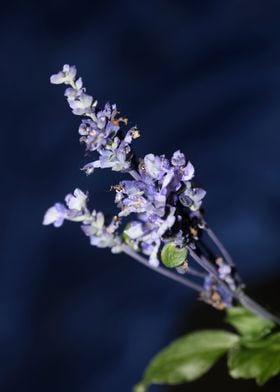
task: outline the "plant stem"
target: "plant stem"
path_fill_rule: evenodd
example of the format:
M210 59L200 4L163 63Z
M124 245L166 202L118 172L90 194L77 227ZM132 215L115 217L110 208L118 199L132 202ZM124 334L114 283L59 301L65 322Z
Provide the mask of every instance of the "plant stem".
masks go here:
M232 258L227 250L210 227L205 222L205 229L204 229L214 243L220 251L226 262L232 267L235 265Z
M187 279L160 266L156 267L154 267L150 264L149 263L147 259L135 251L130 247L126 245L123 245L122 249L124 253L131 257L142 264L156 272L173 280L196 291L201 292L203 291L203 287Z
M219 276L216 270L204 256L200 257L189 247L189 251L194 260L198 262L206 271L215 276L218 281L223 287L225 289L242 305L247 309L252 312L258 316L272 321L279 325L280 325L280 318L270 312L264 308L259 304L252 299L240 288L233 290L225 284L225 283Z
M279 325L280 325L280 318L270 312L264 308L248 296L242 291L238 294L238 299L241 305L242 305L247 309L259 316L265 319L270 320L274 322Z
M205 270L211 275L213 275L224 289L234 297L237 298L236 293L231 289L228 286L220 277L217 271L213 265L203 256L201 255L202 256L197 255L195 251L190 247L188 245L188 250L192 258Z
M124 253L131 257L135 260L139 262L148 268L166 277L183 285L192 289L200 293L203 292L203 287L187 279L160 266L154 267L150 264L146 258L142 256L127 245L123 245L122 249ZM219 277L219 281L227 291L229 291L237 301L247 309L252 312L258 316L272 321L279 325L280 325L280 318L265 309L246 294L242 290L236 291L231 290ZM201 260L192 250L191 254L200 265L205 267L205 260ZM212 275L212 267L208 272Z
M200 277L202 278L206 278L207 276L207 274L203 272L197 270L191 267L188 267L186 273L188 273L194 276Z

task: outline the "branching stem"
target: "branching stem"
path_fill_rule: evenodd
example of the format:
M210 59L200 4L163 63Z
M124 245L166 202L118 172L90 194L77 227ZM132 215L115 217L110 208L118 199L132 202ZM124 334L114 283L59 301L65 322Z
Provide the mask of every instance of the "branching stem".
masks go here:
M135 251L130 247L126 245L123 245L122 249L125 254L126 252L126 254L147 267L148 268L179 283L192 289L200 293L201 292L203 291L203 287L173 272L172 271L160 266L156 267L154 267L150 264L149 263L147 259Z

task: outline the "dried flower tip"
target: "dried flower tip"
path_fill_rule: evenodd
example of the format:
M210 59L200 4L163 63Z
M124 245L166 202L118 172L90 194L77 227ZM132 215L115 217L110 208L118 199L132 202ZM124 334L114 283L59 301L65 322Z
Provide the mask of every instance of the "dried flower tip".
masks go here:
M132 138L135 139L139 138L141 135L139 130L137 129L136 129L132 131Z
M121 121L122 122L126 125L128 124L128 119L129 118L121 117L117 119L116 118L112 119L112 123L119 126Z

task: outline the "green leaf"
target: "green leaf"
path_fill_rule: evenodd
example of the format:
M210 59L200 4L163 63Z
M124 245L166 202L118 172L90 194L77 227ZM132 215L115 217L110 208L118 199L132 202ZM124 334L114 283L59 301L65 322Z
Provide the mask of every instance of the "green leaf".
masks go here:
M186 261L187 255L187 249L183 248L178 248L174 242L170 242L166 244L165 244L161 252L161 259L164 265L169 268L173 268L177 267L181 265Z
M158 354L151 362L146 370L142 382L136 386L135 392L142 392L146 391L149 385L153 383L160 384L164 383L169 384L177 384L197 379L209 370L221 356L225 353L239 341L239 336L222 330L204 330L192 333L178 339Z
M231 376L235 378L243 378L247 379L251 378L255 378L258 384L262 385L272 377L280 373L280 333L275 333L261 340L244 342L239 347L235 347L230 350L228 364Z
M235 327L235 328L240 334L244 336L245 339L250 339L255 340L265 336L271 332L275 325L272 321L264 319L255 315L246 309L242 307L232 307L227 310L227 314L226 321L230 324Z

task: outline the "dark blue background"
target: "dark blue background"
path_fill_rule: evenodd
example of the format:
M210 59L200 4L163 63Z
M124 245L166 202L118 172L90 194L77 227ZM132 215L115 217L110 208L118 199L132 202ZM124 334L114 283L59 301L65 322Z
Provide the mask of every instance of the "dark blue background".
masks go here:
M208 192L205 204L208 220L234 256L240 273L259 298L279 307L280 197L280 135L280 5L278 1L158 1L74 2L53 0L46 2L9 2L1 7L0 21L1 87L1 217L0 312L0 390L6 391L128 392L140 376L148 360L162 347L177 336L196 327L209 327L220 324L221 315L196 302L193 293L145 269L126 257L90 247L77 225L66 224L61 230L41 227L44 210L77 186L90 191L92 203L99 209L110 211L113 195L108 192L110 184L116 183L119 177L103 171L87 179L79 169L84 162L83 148L79 145L77 131L79 119L71 114L63 96L63 88L49 85L49 76L60 69L64 63L76 64L90 93L104 103L108 100L117 103L122 113L142 130L142 137L135 142L139 156L150 152L170 154L180 147L196 166L197 178ZM199 391L211 386L217 389L227 384L228 390L256 390L254 383L230 381L223 368L214 378L209 376L180 390ZM275 382L264 389L278 390Z

